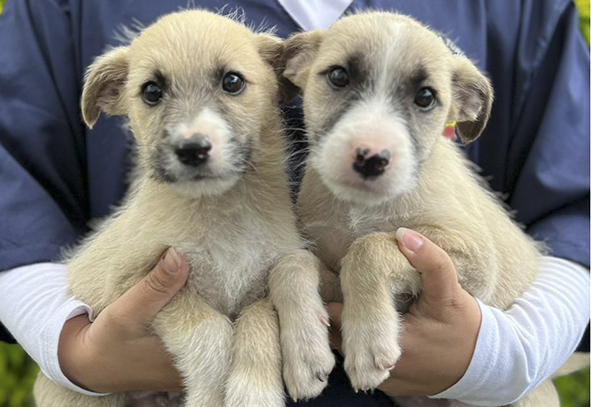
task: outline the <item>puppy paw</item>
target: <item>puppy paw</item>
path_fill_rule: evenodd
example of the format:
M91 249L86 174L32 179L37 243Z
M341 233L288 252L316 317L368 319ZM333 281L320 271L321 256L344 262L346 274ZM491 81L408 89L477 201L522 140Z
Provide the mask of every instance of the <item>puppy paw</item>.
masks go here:
M362 322L353 324L343 324L343 350L345 354L344 368L355 391L365 391L374 389L390 376L390 371L398 360L401 354L401 349L397 342L397 323L383 322L378 324Z
M282 321L281 333L282 339L283 369L283 377L289 394L293 400L305 400L316 397L324 390L328 383L328 378L335 365L335 360L329 344L327 325L328 316L322 304L319 309L307 318L299 318L291 323L287 324Z

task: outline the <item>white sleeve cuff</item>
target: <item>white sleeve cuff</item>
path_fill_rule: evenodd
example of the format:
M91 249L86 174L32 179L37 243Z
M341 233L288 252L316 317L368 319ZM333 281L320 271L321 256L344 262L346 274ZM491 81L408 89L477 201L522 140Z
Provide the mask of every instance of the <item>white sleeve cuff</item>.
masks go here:
M478 302L482 313L482 321L473 357L467 371L460 381L450 388L431 397L453 399L466 403L481 406L495 406L509 404L521 398L547 379L562 366L574 351L582 337L589 320L590 279L588 269L566 260L550 257L544 257L538 277L532 286L505 312Z
M71 318L83 314L88 314L92 319L92 310L86 304L74 299L68 289L66 270L66 266L62 264L46 263L40 263L20 267L0 273L0 320L24 349L38 364L45 375L51 380L57 384L83 394L91 396L100 396L105 394L91 392L77 386L64 375L59 365L58 352L59 338L65 322Z

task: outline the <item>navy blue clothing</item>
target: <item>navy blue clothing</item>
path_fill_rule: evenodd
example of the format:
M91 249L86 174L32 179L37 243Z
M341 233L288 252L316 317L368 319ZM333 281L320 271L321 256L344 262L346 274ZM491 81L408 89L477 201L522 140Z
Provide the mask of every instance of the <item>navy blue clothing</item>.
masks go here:
M186 0L169 1L99 0L10 0L0 20L0 270L31 263L58 259L62 246L74 244L85 230L88 220L107 215L124 194L128 142L121 129L122 118L101 118L93 131L85 129L78 109L84 70L109 45L117 44L113 34L121 24L133 25L135 19L147 25L162 14L186 5ZM397 10L416 17L454 40L492 79L496 95L491 120L483 136L468 148L469 156L484 169L494 189L507 195L509 205L517 211L517 217L538 239L546 241L555 255L589 266L589 54L578 31L576 10L570 0L493 1L455 0L404 1L400 0L356 0L350 9L370 7ZM240 5L246 10L249 22L277 25L279 36L285 37L299 28L291 18L274 0L204 0L195 2L215 10L229 2L229 8Z
M21 265L58 259L63 246L73 245L87 229L88 221L108 214L125 193L129 141L121 128L123 119L101 117L92 131L86 129L81 120L79 102L85 68L109 45L117 45L113 34L121 24L132 26L136 20L148 26L160 15L187 5L187 0L9 0L0 19L0 271ZM349 10L371 8L399 11L419 19L450 38L491 77L496 95L490 122L481 138L466 148L470 158L480 166L494 189L506 195L508 204L517 211L517 218L536 239L545 241L554 255L589 266L589 53L578 31L576 10L571 0L414 0L355 0ZM229 7L241 6L246 12L248 22L276 26L278 35L285 37L300 28L275 0L196 0L195 4L214 10L228 3ZM385 406L390 404L383 396L353 396L341 371L336 372L325 395L309 404L316 406L344 405Z

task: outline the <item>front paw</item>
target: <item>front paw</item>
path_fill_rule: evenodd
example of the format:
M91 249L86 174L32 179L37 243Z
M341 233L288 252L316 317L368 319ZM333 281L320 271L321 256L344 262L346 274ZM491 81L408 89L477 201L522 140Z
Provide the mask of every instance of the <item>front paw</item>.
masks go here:
M355 391L365 391L374 389L390 376L390 371L398 360L401 354L401 349L397 342L398 324L396 318L379 322L362 322L348 323L344 318L342 327L343 341L343 351L345 355L344 367L347 374Z
M329 320L323 305L322 310L307 318L298 318L290 324L282 324L281 331L283 362L283 376L288 392L293 400L305 400L316 397L324 390L328 383L328 377L335 365L335 360L329 344L328 331L325 322Z

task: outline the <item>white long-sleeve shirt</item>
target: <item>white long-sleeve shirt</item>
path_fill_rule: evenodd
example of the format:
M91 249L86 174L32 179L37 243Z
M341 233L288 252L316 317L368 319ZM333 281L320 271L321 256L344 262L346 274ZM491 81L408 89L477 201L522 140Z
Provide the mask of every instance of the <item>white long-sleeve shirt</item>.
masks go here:
M555 373L566 361L576 348L584 333L590 317L590 272L581 266L565 260L551 257L545 257L538 276L532 287L505 312L478 302L483 316L475 350L469 367L462 379L452 387L432 397L453 399L479 406L495 406L509 404L521 398Z

